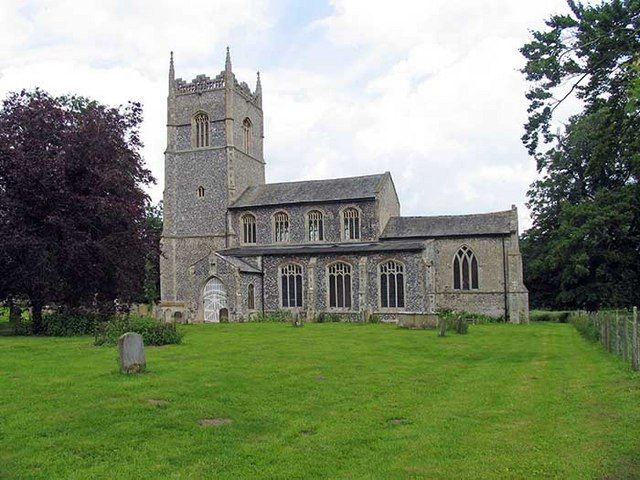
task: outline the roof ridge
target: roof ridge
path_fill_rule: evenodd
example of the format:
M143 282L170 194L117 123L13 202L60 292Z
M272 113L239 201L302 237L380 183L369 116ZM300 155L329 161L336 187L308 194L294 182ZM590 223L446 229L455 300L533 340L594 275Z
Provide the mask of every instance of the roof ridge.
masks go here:
M391 218L408 219L441 218L459 217L472 216L483 216L490 215L511 213L513 210L499 210L501 211L487 212L476 213L466 214L459 214L437 215L415 215L403 216L405 215L391 217Z
M285 181L281 182L267 183L260 185L256 185L253 187L260 187L276 185L290 184L297 183L320 182L334 181L339 180L356 179L360 178L373 177L384 176L386 172L382 173L372 174L351 176L345 177L340 177L321 179L301 180Z

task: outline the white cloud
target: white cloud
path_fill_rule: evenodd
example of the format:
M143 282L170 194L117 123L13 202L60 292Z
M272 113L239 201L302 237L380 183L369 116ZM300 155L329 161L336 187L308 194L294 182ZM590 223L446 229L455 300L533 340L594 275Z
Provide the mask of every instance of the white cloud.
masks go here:
M526 189L535 176L534 165L519 141L526 116L525 83L517 69L523 64L518 49L529 37L528 29L541 27L544 18L567 7L564 0L515 1L511 0L482 0L455 2L442 0L381 2L366 0L334 0L328 17L302 19L306 4L281 0L257 1L251 0L197 1L182 5L167 1L43 0L28 2L4 0L0 6L0 93L37 85L56 94L74 92L113 104L139 99L145 106L143 133L146 160L160 183L151 191L156 200L161 197L166 114L166 75L168 50L176 50L177 75L187 79L199 73L216 74L223 66L224 44L232 44L234 68L239 79L254 82L254 68L263 70L267 174L269 181L354 175L391 170L406 214L462 213L509 208L513 202L523 207ZM260 51L257 66L246 63ZM520 217L528 224L526 211Z
M58 0L43 0L31 2L4 0L0 6L0 94L27 88L40 87L54 94L74 93L91 97L112 105L123 104L130 100L142 102L144 109L144 122L141 133L145 146L143 155L159 183L150 190L155 201L161 199L163 184L163 155L166 139L166 108L168 52L175 49L179 75L189 77L203 70L222 69L224 64L224 47L235 29L244 29L259 32L269 28L272 20L268 2L248 0L194 1L181 5L165 0L144 1Z

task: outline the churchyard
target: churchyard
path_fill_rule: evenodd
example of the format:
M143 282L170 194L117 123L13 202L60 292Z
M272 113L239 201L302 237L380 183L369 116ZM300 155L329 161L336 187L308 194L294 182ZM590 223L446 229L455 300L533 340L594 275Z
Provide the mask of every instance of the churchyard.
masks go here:
M91 338L0 337L0 478L470 478L640 478L640 377L628 364L582 338L572 325L553 323L471 325L468 334L438 337L435 330L407 330L384 324L306 324L299 329L282 322L182 326L183 344L145 348L147 368L141 375L120 374L115 346L95 347Z

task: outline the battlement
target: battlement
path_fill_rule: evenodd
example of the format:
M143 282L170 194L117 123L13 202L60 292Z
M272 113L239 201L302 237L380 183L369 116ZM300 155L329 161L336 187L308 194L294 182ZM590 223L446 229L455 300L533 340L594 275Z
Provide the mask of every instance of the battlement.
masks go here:
M175 80L175 90L177 94L188 94L214 90L219 89L223 89L225 86L225 81L224 72L222 72L213 79L203 74L197 75L192 81L187 82L180 78Z
M216 77L211 78L206 75L202 74L197 75L194 79L188 82L180 78L175 79L175 73L173 57L173 52L171 52L170 60L169 79L169 89L170 95L185 95L225 89L230 83L234 91L259 108L261 108L261 97L262 95L259 72L255 90L253 93L246 82L238 82L232 71L229 49L227 48L225 67Z

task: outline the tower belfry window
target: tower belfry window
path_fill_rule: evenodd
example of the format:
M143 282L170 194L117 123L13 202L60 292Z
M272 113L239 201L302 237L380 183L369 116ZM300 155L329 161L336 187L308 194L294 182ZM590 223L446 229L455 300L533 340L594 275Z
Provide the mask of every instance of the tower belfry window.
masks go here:
M252 154L252 124L249 118L245 118L242 125L243 133L243 146L244 152L248 154Z
M198 148L209 147L209 118L207 114L200 112L195 115L193 121L193 143L194 147Z

